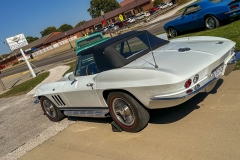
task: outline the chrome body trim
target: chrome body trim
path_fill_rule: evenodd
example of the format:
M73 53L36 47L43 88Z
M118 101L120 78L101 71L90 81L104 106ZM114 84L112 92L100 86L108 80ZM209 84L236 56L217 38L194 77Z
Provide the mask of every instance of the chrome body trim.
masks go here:
M196 90L190 93L185 96L179 97L170 97L166 98L156 97L152 97L150 100L149 105L151 109L164 108L175 106L180 104L188 100L197 94L201 92L209 92L213 89L216 84L218 79L216 78L214 78L211 80L201 87L200 87Z
M237 52L234 60L231 61L227 63L226 68L224 74L226 76L228 76L234 69L237 63L240 58L240 52Z
M240 8L233 10L225 13L225 14L229 14L234 13L240 11Z
M85 110L87 109L83 110L79 109L80 110L64 110L63 114L67 116L80 117L89 117L102 118L106 118L108 113L109 113L109 110L107 109L91 109Z

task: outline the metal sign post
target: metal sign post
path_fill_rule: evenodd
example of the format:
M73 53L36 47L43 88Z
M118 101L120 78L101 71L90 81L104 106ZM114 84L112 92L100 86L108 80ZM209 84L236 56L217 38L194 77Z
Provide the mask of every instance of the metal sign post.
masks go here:
M19 34L17 35L16 35L12 37L6 38L6 41L11 51L15 51L13 50L20 48L20 51L29 69L31 73L33 78L37 76L36 75L33 70L24 53L21 47L27 46L28 44L28 43L24 35L25 34Z
M20 50L20 51L29 69L34 79L35 76L36 78L36 75L31 66L24 53L21 47Z

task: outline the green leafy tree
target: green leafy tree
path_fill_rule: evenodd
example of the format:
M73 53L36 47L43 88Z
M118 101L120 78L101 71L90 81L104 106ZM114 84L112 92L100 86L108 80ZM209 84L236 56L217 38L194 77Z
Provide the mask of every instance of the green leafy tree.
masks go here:
M42 35L42 37L54 32L57 31L56 27L55 26L52 26L48 27L39 33Z
M30 43L40 38L37 37L27 36L26 39L28 43Z
M154 0L154 1L153 5L156 6L162 3L162 0Z
M74 26L77 27L82 25L87 21L83 20L81 21Z
M92 18L95 18L101 15L101 10L105 12L106 13L116 9L120 7L119 3L115 0L91 0L90 3L90 8L86 11L88 11Z
M60 26L57 30L57 31L64 32L69 30L73 28L71 25L67 24L64 24Z

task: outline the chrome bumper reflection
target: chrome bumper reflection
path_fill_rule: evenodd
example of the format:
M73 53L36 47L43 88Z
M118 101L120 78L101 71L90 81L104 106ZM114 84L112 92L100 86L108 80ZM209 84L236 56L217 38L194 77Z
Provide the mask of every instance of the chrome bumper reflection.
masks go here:
M216 84L218 79L214 78L203 86L192 92L185 96L181 97L175 97L167 98L155 97L151 98L151 99L149 103L149 108L151 109L166 108L178 105L188 100L197 94L201 92L209 92L213 89Z
M236 55L235 59L228 63L225 70L224 75L227 76L233 71L237 63L237 62L240 58L240 52L237 52Z
M235 13L240 11L240 8L236 9L235 9L231 11L227 12L224 13L226 14L230 14Z

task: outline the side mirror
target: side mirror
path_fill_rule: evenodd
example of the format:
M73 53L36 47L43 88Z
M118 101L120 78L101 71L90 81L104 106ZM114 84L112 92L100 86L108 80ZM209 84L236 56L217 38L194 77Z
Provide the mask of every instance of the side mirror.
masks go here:
M71 81L75 81L75 75L74 74L70 74L68 77L69 80Z

